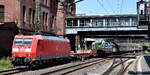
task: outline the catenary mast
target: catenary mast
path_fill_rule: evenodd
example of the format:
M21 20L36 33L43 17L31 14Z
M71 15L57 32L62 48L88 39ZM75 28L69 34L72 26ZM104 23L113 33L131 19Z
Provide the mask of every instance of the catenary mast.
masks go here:
M41 23L41 0L36 0L36 4L35 13L35 34L40 34L41 33L40 29Z

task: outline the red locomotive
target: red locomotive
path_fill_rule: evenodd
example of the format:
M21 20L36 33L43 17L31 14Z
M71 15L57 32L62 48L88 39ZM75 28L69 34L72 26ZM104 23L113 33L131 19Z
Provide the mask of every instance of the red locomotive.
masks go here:
M48 36L36 35L30 36L19 35L15 36L15 37L12 49L12 55L11 59L13 64L16 65L23 65L36 64L38 65L44 63L44 64L46 63L53 62L59 59L59 60L62 59L62 60L70 58L70 44L69 40L56 37L52 36Z

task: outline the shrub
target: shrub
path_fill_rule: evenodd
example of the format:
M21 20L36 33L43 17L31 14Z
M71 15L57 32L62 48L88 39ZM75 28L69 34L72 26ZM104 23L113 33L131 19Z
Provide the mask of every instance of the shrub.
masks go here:
M102 48L102 44L101 43L97 43L93 45L92 44L92 49L99 50L103 49Z
M150 51L146 50L142 53L145 55L146 54L150 54Z
M0 59L0 70L3 70L8 69L13 67L13 66L10 61L3 58L4 59Z

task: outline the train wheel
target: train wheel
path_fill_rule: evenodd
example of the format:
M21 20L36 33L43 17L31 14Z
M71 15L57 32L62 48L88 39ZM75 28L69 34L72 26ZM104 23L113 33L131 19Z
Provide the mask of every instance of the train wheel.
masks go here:
M39 62L37 61L32 61L29 66L30 69L38 69L39 65Z
M13 66L16 67L17 65L17 63L16 62L12 62Z
M83 57L82 56L81 61L85 61L85 58Z

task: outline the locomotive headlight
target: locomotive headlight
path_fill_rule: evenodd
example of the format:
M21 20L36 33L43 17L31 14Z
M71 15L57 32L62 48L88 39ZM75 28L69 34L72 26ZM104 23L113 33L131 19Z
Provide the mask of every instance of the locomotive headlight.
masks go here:
M17 48L13 48L12 51L14 52L18 52L20 50Z
M15 57L17 55L13 54L12 56Z
M26 56L32 56L30 54L26 54Z
M25 49L25 52L31 52L31 50L32 49L29 48Z

